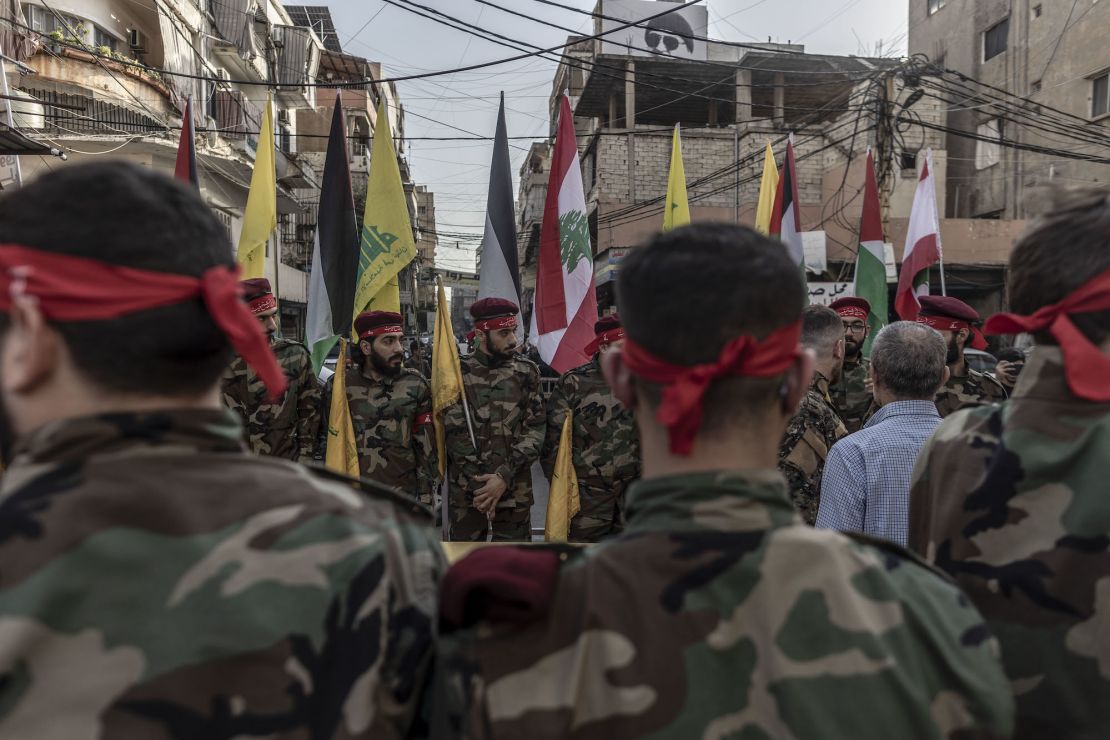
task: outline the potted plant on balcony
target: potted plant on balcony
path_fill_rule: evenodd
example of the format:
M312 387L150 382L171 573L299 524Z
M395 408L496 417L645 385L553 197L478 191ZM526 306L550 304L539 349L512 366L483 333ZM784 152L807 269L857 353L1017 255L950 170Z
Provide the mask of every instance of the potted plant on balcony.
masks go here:
M55 29L48 34L48 38L53 42L49 44L49 48L52 53L60 54L63 48L62 43L64 40L64 36L61 30Z

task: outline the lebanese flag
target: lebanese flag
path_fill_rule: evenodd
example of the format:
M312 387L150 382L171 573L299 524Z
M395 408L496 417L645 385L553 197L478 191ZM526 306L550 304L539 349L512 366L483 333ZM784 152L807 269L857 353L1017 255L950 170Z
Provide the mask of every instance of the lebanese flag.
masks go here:
M929 295L929 267L942 259L935 182L932 170L932 152L928 149L916 190L911 212L895 301L895 310L902 320L915 320L920 310L919 295Z
M805 273L804 251L800 221L799 199L797 181L795 160L792 135L788 141L782 175L778 182L769 230L770 235L778 236L787 249L793 262L798 265L804 277Z
M175 178L191 184L199 190L199 185L195 149L195 132L193 119L191 98L187 98L179 142L179 147L175 164Z
M561 104L541 232L535 292L529 341L536 346L542 360L561 374L586 363L591 359L584 349L594 338L594 325L598 319L593 260L578 150L569 99L564 95Z

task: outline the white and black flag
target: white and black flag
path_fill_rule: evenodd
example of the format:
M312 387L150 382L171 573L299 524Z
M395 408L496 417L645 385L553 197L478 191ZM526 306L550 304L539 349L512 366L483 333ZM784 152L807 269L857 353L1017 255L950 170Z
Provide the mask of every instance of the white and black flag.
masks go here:
M521 300L512 176L505 119L504 94L502 93L496 129L489 184L486 219L479 270L479 298L496 297L507 299L519 305Z

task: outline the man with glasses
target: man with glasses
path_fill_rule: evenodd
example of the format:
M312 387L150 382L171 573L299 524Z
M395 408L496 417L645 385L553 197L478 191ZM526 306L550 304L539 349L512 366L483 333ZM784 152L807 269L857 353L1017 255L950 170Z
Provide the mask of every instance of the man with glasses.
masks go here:
M845 297L832 302L828 306L841 316L845 332L845 355L841 379L830 386L829 391L832 404L849 432L856 432L861 428L873 402L873 391L868 385L870 362L863 354L863 348L869 335L869 319L871 307L866 299L854 297Z

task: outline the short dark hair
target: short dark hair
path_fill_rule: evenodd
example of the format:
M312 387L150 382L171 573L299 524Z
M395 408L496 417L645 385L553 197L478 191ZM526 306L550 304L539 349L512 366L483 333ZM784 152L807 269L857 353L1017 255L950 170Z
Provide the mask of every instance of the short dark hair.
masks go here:
M94 259L110 264L146 270L199 277L210 267L235 264L226 230L194 188L143 167L121 160L64 166L0 197L0 243L15 243L46 252ZM200 297L110 320L79 322L51 322L64 339L78 371L98 388L127 395L194 395L214 386L230 359L230 343L212 319Z
M617 303L627 337L666 362L684 366L714 362L727 342L746 333L761 339L776 330L799 320L806 294L798 266L791 261L783 245L746 227L722 223L699 223L656 235L640 248L633 250L622 262L617 281ZM745 412L760 412L778 399L779 378L732 378L715 382L705 397L703 431L710 431L738 418ZM639 384L652 401L658 403L660 390L655 384Z
M946 365L947 345L938 331L924 324L908 321L897 321L883 328L876 336L871 349L870 361L878 381L898 399L907 400L932 400L942 384Z
M809 349L813 349L819 358L830 356L836 343L844 338L845 334L843 321L839 314L825 305L807 305L802 313L802 327L801 344Z
M1044 199L1047 208L1016 244L1010 260L1008 285L1011 308L1017 313L1027 315L1061 300L1092 278L1110 269L1110 190L1099 188L1049 190ZM1072 320L1078 329L1097 345L1110 337L1110 310L1073 315ZM1039 332L1035 336L1037 343L1055 345L1058 341L1047 332Z

